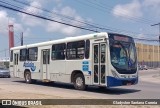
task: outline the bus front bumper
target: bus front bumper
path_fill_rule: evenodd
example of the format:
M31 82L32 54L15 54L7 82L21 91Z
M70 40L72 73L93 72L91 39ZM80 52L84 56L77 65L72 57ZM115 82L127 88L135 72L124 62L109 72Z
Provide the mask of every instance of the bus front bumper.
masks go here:
M138 76L137 78L133 78L127 79L129 78L126 79L122 78L124 79L120 78L119 79L109 76L106 77L107 79L106 78L107 82L107 87L121 86L126 85L134 85L138 83Z

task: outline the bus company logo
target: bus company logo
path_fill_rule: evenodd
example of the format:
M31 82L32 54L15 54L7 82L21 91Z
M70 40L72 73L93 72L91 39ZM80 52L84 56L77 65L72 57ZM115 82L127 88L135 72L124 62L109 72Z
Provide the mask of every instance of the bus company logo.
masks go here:
M30 62L24 62L23 67L28 67L33 71L37 70L36 69L36 65L35 67L34 63Z

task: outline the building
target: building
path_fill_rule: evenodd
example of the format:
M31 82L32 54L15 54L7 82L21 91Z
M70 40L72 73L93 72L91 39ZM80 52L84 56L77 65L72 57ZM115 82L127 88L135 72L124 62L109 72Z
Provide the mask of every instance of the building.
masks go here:
M150 67L158 67L159 66L160 68L160 46L156 45L150 45L146 44L136 43L137 52L138 60L139 64L142 65L146 65Z

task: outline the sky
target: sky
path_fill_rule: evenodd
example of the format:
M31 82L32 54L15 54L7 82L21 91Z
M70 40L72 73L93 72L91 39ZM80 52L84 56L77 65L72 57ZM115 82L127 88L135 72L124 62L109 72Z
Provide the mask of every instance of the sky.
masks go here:
M160 0L6 0L4 1L20 7L24 11L51 18L58 21L63 22L74 25L91 29L96 31L103 32L114 32L131 35L133 37L139 38L158 39L158 35L159 31L158 26L150 26L160 22ZM8 50L9 52L8 37L8 24L14 24L14 34L15 46L20 46L20 37L23 31L24 40L24 44L28 44L46 41L52 40L59 39L72 36L77 36L86 34L95 33L94 32L83 30L76 28L45 20L10 10L0 7L0 37L1 35L0 44L0 57L8 57L9 55ZM92 26L88 26L87 23L106 29L97 29ZM24 5L20 3L16 2L17 1L24 2L30 5ZM51 11L47 13L44 9ZM3 0L0 0L0 4L2 4ZM73 20L66 19L66 17L70 18ZM80 23L84 21L86 23Z

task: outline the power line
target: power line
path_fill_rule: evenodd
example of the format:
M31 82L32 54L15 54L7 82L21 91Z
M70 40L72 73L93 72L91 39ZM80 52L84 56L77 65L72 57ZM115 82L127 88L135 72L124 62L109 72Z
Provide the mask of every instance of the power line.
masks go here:
M113 6L112 8L109 4L104 4L97 2L99 3L96 3L92 1L86 0L88 2L95 5L95 6L99 6L100 7L108 10L111 11L113 10ZM153 20L148 19L144 18L140 18L133 16L126 15L129 17L130 17L140 20L150 23L154 22L153 21ZM128 14L126 12L126 11L121 10L117 10L118 13L124 15ZM97 0L95 0L95 1L96 1Z
M159 27L159 47L160 45L160 23L155 24L151 25L152 26L157 26L158 24Z
M84 25L89 25L89 26L102 30L107 30L108 31L119 32L117 31L125 33L123 32L130 32L132 31L123 30L115 28L113 28L102 25L94 23L93 24L89 24L92 22L85 21L81 21L77 20L72 17L66 15L60 14L59 13L50 11L44 8L42 8L35 6L31 6L28 2L24 2L17 0L12 0L14 1L21 4L35 8L49 13L64 17L65 18L76 21L82 23L86 24ZM144 34L147 35L154 35L152 34ZM134 34L138 34L140 33L136 33L132 32ZM104 26L102 27L98 27L100 26ZM105 8L107 8L106 6ZM98 26L96 25L100 25ZM106 27L108 28L105 28Z
M158 40L156 39L152 39L140 38L133 38L136 40L147 41L151 41L158 42Z
M143 38L134 38L135 40L144 41L150 42L153 41L154 42L158 42L158 40L156 39ZM34 37L35 38L31 37L25 37L25 39L29 40L27 41L32 40L47 40L45 39L50 40L52 40L52 38L48 39L50 38L42 38L36 37L38 38Z
M109 28L104 28L108 26L100 25L100 24L96 24L96 23L90 24L90 26L94 27L94 28L97 28L97 30L96 31L98 31L99 28L100 30L107 30L107 31L120 32L124 34L125 33L126 34L126 31L128 35L128 32L134 33L133 34L140 34L135 32L127 31L127 30L121 30L121 29L112 28L111 30L110 27ZM50 13L55 14L57 15L57 13L54 12L52 12L48 10L43 8L42 9L40 7L30 6L30 4L28 2L20 2L16 0L13 0L21 4L23 4L34 8L39 9L43 11L46 11ZM67 17L68 18L68 17L72 19L74 19L74 18L65 15L62 15L62 14L58 14L59 15L63 16L64 17L66 18ZM85 24L89 24L89 22L83 21L83 23L85 23ZM144 35L154 35L154 34L144 34ZM104 27L100 27L95 25L99 25ZM16 7L12 5L13 7ZM18 9L19 7L17 7ZM69 22L67 21L67 22ZM7 4L8 4L8 3ZM11 4L10 4L11 5ZM50 16L49 16L50 17ZM65 16L66 16L66 17ZM52 18L52 17L51 17ZM64 21L64 20L63 21ZM93 24L94 24L94 25ZM82 27L82 26L81 26Z
M21 9L21 8L14 5L5 2L6 2L0 1L1 2L13 6L14 8L13 9L16 7ZM89 31L94 31L94 32L98 32L98 30L89 29ZM99 29L107 30L108 31L109 29L106 29L106 28L101 28L99 27ZM84 29L88 29L88 28L83 27ZM112 30L112 31L117 31L117 30ZM58 22L61 22L61 21L58 21ZM17 8L16 10L18 10ZM33 16L33 14L31 16ZM36 15L34 14L34 15ZM41 17L43 17L41 16ZM80 27L78 26L78 27ZM12 9L11 9L12 10ZM23 11L24 12L24 11ZM21 12L22 13L22 12ZM30 13L29 13L30 14ZM38 15L39 16L39 15ZM43 18L42 18L43 19ZM75 26L75 25L74 25ZM82 27L81 27L82 28ZM133 32L132 32L133 33ZM137 33L138 34L138 33Z
M94 25L92 25L88 23L85 21L86 22L78 20L77 20L74 18L66 15L60 14L59 13L50 11L44 8L42 8L35 6L31 6L28 2L24 2L16 0L12 0L14 1L22 4L28 6L41 10L46 12L49 13L56 15L61 16L68 19L76 21L82 23L86 24L90 26L98 28Z
M0 50L0 53L2 53L8 50L9 51L11 49L8 48L4 48L6 49ZM16 42L15 45L15 46L22 41L20 41L20 40Z
M18 37L19 34L14 31L14 36L18 39L20 39L19 35ZM8 32L9 29L7 28L0 28L2 30L4 30ZM15 35L16 34L18 35Z
M158 24L159 27L159 42L160 40L160 23L155 24L151 25L152 26L157 26Z
M60 16L64 17L65 18L69 19L73 21L73 20L84 24L95 28L107 30L113 31L110 29L100 27L90 24L86 21L81 21L77 20L72 17L61 14L55 13L57 12L52 12L46 9L34 6L30 6L30 4L26 2L21 2L16 0L12 0L14 1L22 4L25 5L38 9L46 12Z
M32 7L46 12L49 13L59 16L63 17L67 19L81 23L89 26L95 28L103 30L105 30L114 31L112 29L108 28L100 27L96 25L99 25L95 23L91 24L91 22L85 21L81 21L69 16L65 15L55 12L50 11L44 8L42 8L35 6L31 6L28 2L24 2L16 0L12 0L14 1L24 5Z
M85 2L83 1L78 0L75 2L78 2L82 4L88 6L86 7L91 7L100 11L102 11L106 13L107 11L107 13L111 13L112 10L113 9L106 6L103 6L95 3L91 1L87 0ZM119 14L127 16L128 17L124 17L124 18L129 19L135 22L138 22L143 23L149 25L147 24L153 23L147 19L141 18L139 18L131 16L125 14L126 12L121 11L117 11Z
M22 13L32 16L42 19L54 22L58 23L69 26L81 29L94 32L99 32L96 30L91 29L78 26L77 26L70 24L59 21L52 19L47 18L42 16L33 14L20 10L7 6L0 4L0 6L8 9ZM1 0L0 2L2 2Z
M77 20L76 20L72 17L71 17L64 15L54 12L52 12L44 8L36 7L37 6L32 6L28 3L27 2L23 2L16 0L12 0L14 1L28 6L41 10L49 13L54 14L67 18L71 20L74 20L78 22L83 23L92 27L97 28L103 30L115 31L116 30L111 30L113 29L99 27L92 24L88 24L91 22L84 21L86 22L82 21L84 22ZM97 25L99 24L93 23Z

